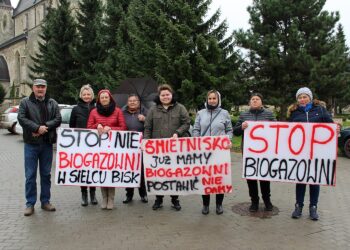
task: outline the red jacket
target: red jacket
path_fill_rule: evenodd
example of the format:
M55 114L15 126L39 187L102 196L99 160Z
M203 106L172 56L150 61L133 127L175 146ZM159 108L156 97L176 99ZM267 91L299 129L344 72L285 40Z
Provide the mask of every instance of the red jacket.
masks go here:
M97 129L98 124L111 127L112 130L127 130L127 128L123 114L123 113L120 109L116 107L113 113L109 116L104 116L98 113L96 108L91 111L88 119L87 128L92 129Z

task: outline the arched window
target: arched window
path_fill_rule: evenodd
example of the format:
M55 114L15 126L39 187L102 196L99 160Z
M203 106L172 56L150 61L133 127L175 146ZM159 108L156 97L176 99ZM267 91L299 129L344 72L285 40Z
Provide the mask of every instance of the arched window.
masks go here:
M8 67L7 63L4 57L0 55L0 82L6 82L10 83L10 79Z

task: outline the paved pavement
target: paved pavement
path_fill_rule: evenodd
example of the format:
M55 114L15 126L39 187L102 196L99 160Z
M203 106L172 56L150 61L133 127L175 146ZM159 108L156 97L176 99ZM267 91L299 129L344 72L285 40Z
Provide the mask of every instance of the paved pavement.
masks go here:
M342 157L338 158L337 187L322 187L319 204L320 220L316 222L309 220L306 213L300 220L290 219L294 204L294 185L286 183L272 183L272 202L276 207L274 216L263 213L255 217L243 212L249 201L246 182L240 178L241 158L240 154L232 153L234 193L226 196L224 202L225 213L220 216L215 214L215 204L211 204L211 210L208 216L201 215L201 198L197 196L181 197L182 210L178 212L170 209L170 199L166 196L162 211L155 211L151 209L154 197L149 197L151 201L147 204L140 203L136 194L133 204L123 205L124 190L118 188L116 198L116 208L112 211L103 211L97 206L80 207L80 188L56 186L52 186L52 202L58 210L53 213L42 211L37 203L34 216L24 217L23 212L25 202L24 193L23 142L19 135L11 135L5 130L0 130L0 249L169 249L311 249L350 249L350 190L349 186L350 172L350 160ZM101 200L100 191L97 197ZM234 212L242 210L241 214Z

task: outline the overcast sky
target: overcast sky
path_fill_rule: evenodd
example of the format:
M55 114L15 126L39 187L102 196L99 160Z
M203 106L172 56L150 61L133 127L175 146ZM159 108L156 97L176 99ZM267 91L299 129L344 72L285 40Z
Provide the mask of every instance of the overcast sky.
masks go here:
M244 29L248 29L249 27L248 23L249 17L248 13L246 9L252 2L252 0L212 0L212 12L220 7L221 9L223 19L226 18L229 25L230 33L235 29L243 28ZM350 0L327 0L326 4L324 9L330 11L339 11L340 15L340 23L344 26L344 30L347 40L347 44L350 48L350 14L345 12L350 10ZM15 7L19 0L11 0L13 6Z

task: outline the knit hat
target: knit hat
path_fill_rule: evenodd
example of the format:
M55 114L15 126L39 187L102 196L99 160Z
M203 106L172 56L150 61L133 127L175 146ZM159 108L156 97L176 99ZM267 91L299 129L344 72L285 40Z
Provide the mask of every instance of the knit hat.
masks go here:
M313 95L311 90L310 89L306 87L303 87L299 89L296 94L296 100L300 94L305 94L309 96L311 100L313 99Z

